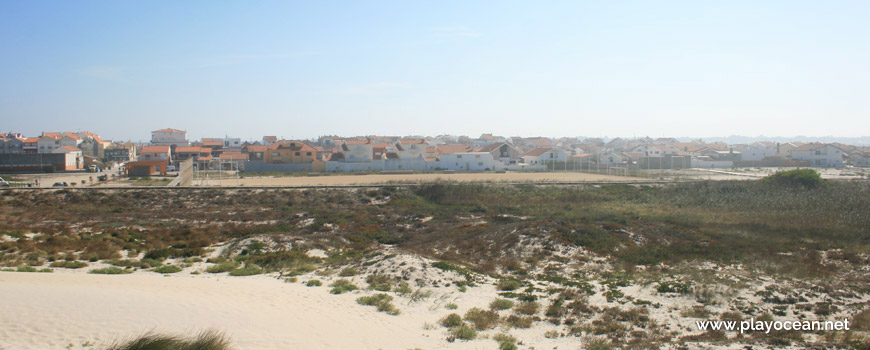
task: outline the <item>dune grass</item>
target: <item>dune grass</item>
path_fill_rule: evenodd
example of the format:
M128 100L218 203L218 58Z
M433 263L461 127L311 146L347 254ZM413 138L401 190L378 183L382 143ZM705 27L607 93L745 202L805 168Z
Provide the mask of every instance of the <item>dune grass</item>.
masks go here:
M163 274L169 274L181 272L183 270L180 266L174 265L164 265L153 269L152 271Z
M359 288L350 281L346 279L340 279L330 284L332 288L329 293L336 294L340 294L358 289Z
M106 350L228 350L232 349L230 339L222 333L210 330L202 332L196 335L187 337L150 333L145 334L136 338L122 342L117 342L109 346Z
M220 263L210 266L206 269L206 272L211 273L221 273L230 271L238 268L242 264L236 261L228 261Z
M50 267L56 267L60 268L77 269L89 266L88 265L88 263L79 261L59 261L51 262Z
M111 266L112 267L107 267L103 268L95 269L88 271L89 274L107 274L111 275L122 274L129 274L133 272L131 269L122 269L117 267Z
M390 302L393 300L392 296L382 293L381 293L370 296L359 297L356 302L362 305L375 306L378 311L384 312L390 315L399 315L400 311Z
M229 271L229 276L248 276L261 274L266 273L264 269L258 265L251 263L247 263L244 267L236 269Z

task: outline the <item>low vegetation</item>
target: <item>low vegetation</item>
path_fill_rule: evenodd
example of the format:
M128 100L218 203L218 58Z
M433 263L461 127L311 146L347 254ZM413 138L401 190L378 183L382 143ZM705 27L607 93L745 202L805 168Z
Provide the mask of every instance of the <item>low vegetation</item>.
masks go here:
M400 310L399 310L390 302L393 300L392 296L385 294L381 293L370 296L361 297L357 299L357 303L364 305L375 306L378 311L386 313L392 315L396 315L400 314Z
M194 336L188 337L149 333L127 341L119 342L109 346L106 350L228 350L232 349L231 342L228 337L221 333L214 331L205 331Z
M651 318L649 310L666 311L666 300L685 300L694 306L667 311L688 319L760 317L767 312L777 317L797 316L870 318L861 308L870 280L865 268L870 262L870 182L822 180L812 169L778 173L760 181L693 182L668 185L541 186L443 183L361 190L234 189L233 196L220 189L196 189L170 194L161 190L110 190L4 191L0 199L0 264L4 269L79 268L101 262L114 266L90 273L129 273L140 268L167 272L208 258L206 272L241 276L272 272L289 282L295 275L309 287L325 284L316 278L332 281L329 291L336 295L360 289L351 280L366 283L357 302L391 313L395 297L409 303L440 296L445 290L463 292L484 284L495 284L499 296L489 304L446 316L439 322L454 339L488 337L495 332L543 324L560 329L551 337L583 337L585 349L644 348L640 345L698 341L735 342L713 333L684 338ZM417 271L385 268L382 262L396 254L415 254L434 262ZM734 297L752 286L755 277L760 276L789 286L750 291L762 304ZM788 344L808 345L788 333L769 336L753 335L745 339L767 345ZM825 347L847 346L859 336L851 333L828 336L818 341ZM439 298L434 304L454 311L456 299ZM630 286L648 287L655 297L638 297ZM513 349L519 342L504 338L498 346ZM441 276L432 280L418 280L418 273ZM313 249L326 253L313 257L305 252ZM220 252L209 251L220 243Z
M339 279L329 285L331 288L330 293L335 294L340 294L358 289L359 288L350 281L346 279Z
M130 269L122 269L117 267L111 266L113 267L108 267L95 269L88 271L88 273L93 274L108 274L112 275L119 274L128 274L134 272Z

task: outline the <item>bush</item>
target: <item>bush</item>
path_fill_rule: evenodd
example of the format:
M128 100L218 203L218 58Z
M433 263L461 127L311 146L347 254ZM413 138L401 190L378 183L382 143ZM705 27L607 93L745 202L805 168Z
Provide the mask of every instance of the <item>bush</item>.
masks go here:
M516 338L508 334L502 333L500 333L493 336L492 339L499 343L504 342L516 342Z
M214 331L207 331L199 334L194 338L187 338L163 335L158 335L149 333L142 336L120 344L116 343L108 347L108 350L178 350L185 349L208 350L230 350L230 342L228 338L222 334Z
M518 349L517 345L513 342L501 342L499 346L499 350L516 350Z
M517 328L522 328L526 329L531 327L534 320L531 316L526 316L510 315L505 319L504 323L512 327Z
M266 271L256 264L249 263L243 268L237 269L229 271L229 276L246 276L262 274Z
M449 303L445 305L445 308L449 310L456 310L458 307L458 305L454 303Z
M497 312L493 311L485 310L476 307L467 311L464 318L467 322L468 321L473 324L477 330L484 330L492 328L498 323L499 317Z
M77 269L85 267L89 266L88 265L87 263L78 261L56 261L49 265L52 267L55 267L73 269Z
M499 290L506 291L512 291L521 288L523 283L518 280L510 278L506 279L502 279L498 281L497 287Z
M583 339L584 346L583 349L586 350L608 350L612 349L611 343L608 339L604 338L594 337L588 337Z
M163 274L167 274L176 273L182 271L182 268L178 266L174 265L164 265L153 269L153 271L159 273Z
M511 308L514 306L514 302L512 300L500 298L497 298L490 303L490 308L494 310L506 310Z
M93 274L128 274L133 272L132 270L126 269L122 269L117 267L111 266L113 267L108 267L96 269L89 271L88 272L88 273Z
M515 307L515 311L518 313L528 315L534 315L539 311L540 306L537 302L529 301L525 301L518 303Z
M781 171L762 179L762 182L776 185L794 187L815 188L821 185L823 181L819 173L811 169L797 169L795 170Z
M330 289L330 293L335 294L340 294L358 289L358 287L348 280L344 279L338 279L329 286L334 288Z
M459 314L453 313L451 313L440 320L439 323L440 324L444 327L450 328L457 327L463 324L462 318Z
M351 267L348 267L343 269L338 273L339 278L340 277L349 277L354 276L357 274L357 270Z
M381 293L376 295L361 297L357 299L357 303L363 305L376 306L378 311L385 312L391 315L398 315L400 312L391 302L393 298L386 294Z
M233 270L237 268L241 265L239 262L233 261L227 261L208 267L205 272L212 273L221 273Z
M416 290L411 294L409 298L410 298L411 302L417 302L423 300L425 300L432 296L433 293L432 290L420 288Z
M306 286L310 287L317 286L322 286L322 282L318 280L314 279L315 280L309 280L306 284Z
M35 268L30 266L19 266L16 270L16 272L32 272L49 273L53 272L53 270L48 268L38 269Z
M381 274L374 274L366 277L366 281L369 285L369 289L386 292L392 290L393 281L389 276Z
M466 325L461 325L450 329L450 334L454 336L455 338L465 340L471 340L475 339L477 335L477 331L473 328Z

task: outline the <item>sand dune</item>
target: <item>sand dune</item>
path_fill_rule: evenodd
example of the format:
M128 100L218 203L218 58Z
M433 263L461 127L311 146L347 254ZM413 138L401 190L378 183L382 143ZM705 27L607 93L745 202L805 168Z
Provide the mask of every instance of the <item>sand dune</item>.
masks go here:
M101 346L117 339L124 339L150 331L187 334L209 328L225 331L239 349L483 349L494 349L498 345L492 340L446 343L446 330L440 327L430 330L422 329L425 322L434 323L449 310L433 307L435 300L410 304L400 301L397 305L402 311L401 315L393 316L377 312L371 307L358 305L354 299L372 292L359 292L340 295L329 294L326 287L307 287L299 283L287 283L270 276L232 277L224 275L179 275L166 276L142 271L129 275L91 275L78 271L66 271L58 269L54 274L0 272L0 349L66 349L70 343L77 349L86 342ZM459 312L475 304L487 304L495 290L475 288L452 299L465 306ZM538 336L543 343L566 344L565 340L555 341Z

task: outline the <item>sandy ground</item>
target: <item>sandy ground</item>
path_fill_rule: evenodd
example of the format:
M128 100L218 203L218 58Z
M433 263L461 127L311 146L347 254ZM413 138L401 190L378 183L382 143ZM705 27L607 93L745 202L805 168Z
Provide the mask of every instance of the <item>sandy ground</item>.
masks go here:
M54 273L0 272L0 349L62 349L101 348L115 340L125 339L151 331L179 334L190 334L206 329L222 330L231 337L236 349L495 349L498 343L487 339L447 343L447 330L439 326L428 330L423 327L425 323L436 324L438 319L451 312L441 305L448 300L461 305L457 312L462 313L473 305L486 305L494 295L494 287L471 288L467 293L457 293L454 288L433 288L437 295L415 304L400 298L394 302L403 314L392 316L355 303L356 298L374 293L367 290L337 295L328 294L328 287L307 287L300 283L287 283L270 276L231 277L226 275L190 275L185 272L168 276L142 271L127 275L93 275L78 271L55 269ZM562 345L578 347L580 339L547 339L541 336L545 330L531 329L510 332L540 349L550 349ZM94 344L90 348L81 344Z
M650 179L631 177L565 172L545 173L467 173L445 174L388 174L354 175L317 176L305 177L248 177L241 179L225 179L221 182L210 178L207 183L199 180L194 184L204 186L305 186L328 185L346 185L377 184L393 182L422 182L445 181L470 182L587 182L610 181L615 182L638 181L646 181Z

